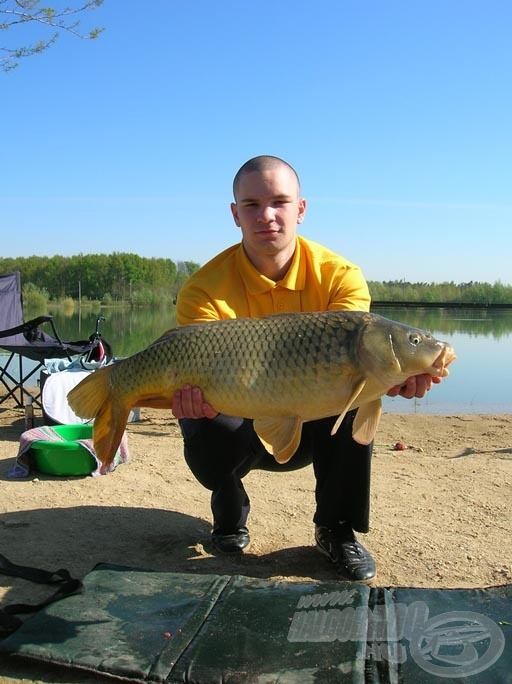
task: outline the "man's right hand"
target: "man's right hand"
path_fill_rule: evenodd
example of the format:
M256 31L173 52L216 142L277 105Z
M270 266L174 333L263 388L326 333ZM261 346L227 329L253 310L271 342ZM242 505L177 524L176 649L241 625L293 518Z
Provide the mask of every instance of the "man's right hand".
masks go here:
M174 394L172 404L172 412L177 419L186 418L213 418L219 414L214 410L212 406L204 400L202 390L198 387L193 387L189 385L185 385L181 390L177 390Z

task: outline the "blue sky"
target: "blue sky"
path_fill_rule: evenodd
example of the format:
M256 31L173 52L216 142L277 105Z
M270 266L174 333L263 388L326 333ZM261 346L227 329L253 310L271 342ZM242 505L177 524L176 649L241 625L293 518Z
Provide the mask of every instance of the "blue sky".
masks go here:
M324 244L360 265L369 280L512 282L512 4L507 0L428 0L277 0L158 0L144 4L106 0L102 8L82 17L83 29L99 24L107 29L96 42L82 41L63 34L55 46L41 55L23 60L15 71L0 75L1 125L0 231L3 256L130 252L145 256L204 262L240 238L229 211L232 178L239 166L252 156L267 153L283 157L298 170L309 209L300 233ZM0 40L23 43L26 35L10 30ZM29 34L41 38L41 28L32 27Z

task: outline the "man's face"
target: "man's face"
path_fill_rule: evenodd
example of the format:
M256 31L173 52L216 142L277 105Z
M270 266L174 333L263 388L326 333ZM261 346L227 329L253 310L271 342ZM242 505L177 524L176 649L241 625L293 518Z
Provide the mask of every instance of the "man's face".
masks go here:
M299 197L299 189L296 177L285 165L261 172L254 172L242 175L236 193L236 202L230 206L236 225L241 228L244 246L249 257L253 254L268 255L277 254L295 244L296 230L297 224L302 222L306 207L306 201Z

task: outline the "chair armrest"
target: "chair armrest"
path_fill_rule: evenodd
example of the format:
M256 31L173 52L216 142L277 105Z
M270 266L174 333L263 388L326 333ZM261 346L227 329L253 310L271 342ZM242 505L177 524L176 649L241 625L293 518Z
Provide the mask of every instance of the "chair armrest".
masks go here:
M53 316L47 315L42 315L24 323L9 329L0 331L0 338L10 337L21 333L22 334L35 330L43 323L50 322L53 331L56 333L53 321ZM56 337L60 340L57 334Z

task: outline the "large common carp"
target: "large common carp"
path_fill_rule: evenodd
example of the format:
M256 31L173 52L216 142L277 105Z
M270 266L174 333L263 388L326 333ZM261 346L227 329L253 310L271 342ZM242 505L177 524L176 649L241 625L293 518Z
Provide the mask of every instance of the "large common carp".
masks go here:
M172 329L144 350L92 373L68 394L69 404L77 415L94 421L94 444L96 452L105 469L111 462L121 439L131 407L171 408L173 393L187 384L201 388L206 401L221 413L254 419L254 428L265 446L278 462L285 462L293 456L299 444L303 422L339 414L333 433L337 430L347 410L359 407L353 426L353 438L365 445L373 439L381 415L381 397L392 387L417 374L426 373L441 377L448 375L447 365L455 358L453 349L424 331L401 324L371 313L350 311L312 313L295 313L250 319L243 318L188 325Z

